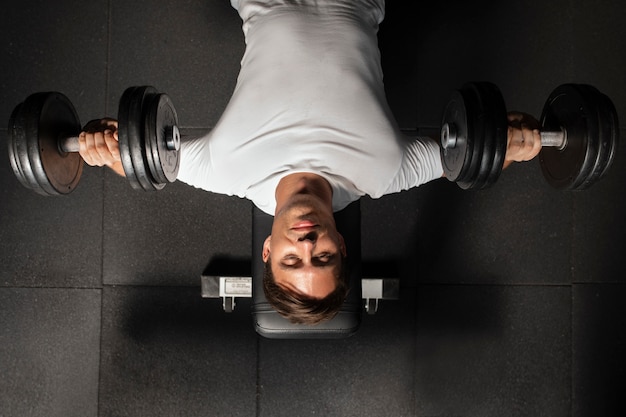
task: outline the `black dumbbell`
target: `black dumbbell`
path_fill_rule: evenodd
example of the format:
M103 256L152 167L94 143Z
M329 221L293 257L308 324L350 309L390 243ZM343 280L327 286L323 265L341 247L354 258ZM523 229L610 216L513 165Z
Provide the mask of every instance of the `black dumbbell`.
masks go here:
M8 142L9 157L14 173L23 185L42 195L64 195L73 191L78 183L83 169L83 161L78 153L79 147L78 137L81 131L81 125L74 106L65 95L56 92L34 93L15 108L10 118L8 130ZM120 153L125 175L134 189L161 190L167 183L175 181L179 165L180 136L176 111L169 97L148 86L127 88L120 100L118 112L118 134Z
M586 189L605 175L614 160L619 138L619 127L616 110L611 100L592 86L579 84L565 84L556 88L545 103L540 121L542 150L539 156L542 171L547 182L555 188L578 190ZM465 189L475 189L486 188L495 182L501 173L506 152L508 123L506 106L499 90L493 83L467 83L453 94L445 109L441 129L441 157L446 177Z

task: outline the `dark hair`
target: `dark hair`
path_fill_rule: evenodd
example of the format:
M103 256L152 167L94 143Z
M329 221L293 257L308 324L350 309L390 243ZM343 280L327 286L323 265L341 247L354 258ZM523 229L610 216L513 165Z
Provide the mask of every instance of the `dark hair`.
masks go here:
M271 260L269 257L264 265L263 284L264 292L267 300L277 312L293 323L313 325L332 319L339 311L349 291L347 263L345 257L342 257L339 269L339 273L336 277L336 287L334 291L322 299L318 299L295 293L289 291L276 284L271 267Z

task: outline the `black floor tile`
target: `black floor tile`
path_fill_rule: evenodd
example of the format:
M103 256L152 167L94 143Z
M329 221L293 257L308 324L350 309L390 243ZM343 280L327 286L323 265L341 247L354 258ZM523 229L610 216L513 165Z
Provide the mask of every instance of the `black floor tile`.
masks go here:
M133 85L151 85L168 94L175 104L181 125L187 127L210 127L214 126L229 100L235 85L244 48L241 20L228 1L197 2L189 0L175 3L161 1L111 2L111 34L110 79L111 103L117 103L124 89Z
M509 284L525 283L569 284L572 278L570 269L573 211L572 194L554 191L543 180L538 165L533 162L510 167L502 175L498 183L488 190L466 191L443 179L436 180L411 191L383 197L378 200L363 199L362 210L363 259L367 261L396 261L404 285L414 285L418 283L486 283Z
M411 2L387 2L385 18L380 27L378 36L386 95L388 102L399 125L403 128L416 128L418 121L418 103L417 96L419 81L417 76L418 62L417 57L420 40L415 37L416 20L423 5Z
M571 330L570 326L571 304L571 292L569 286L518 286L425 286L418 288L417 309L417 340L415 377L416 415L433 416L528 416L565 417L570 415Z
M419 202L416 190L390 195L375 200L364 197L361 201L362 220L361 224L362 234L362 248L363 272L366 277L400 278L403 286L414 286L416 282L419 258L415 256L417 242L415 234L419 224L420 214L418 210ZM385 270L367 270L373 264L388 264L389 268Z
M200 285L200 276L213 257L223 255L234 257L250 258L251 248L251 203L245 200L205 192L178 182L169 185L163 190L154 193L132 190L125 180L112 173L107 173L104 221L104 256L103 260L104 280L105 284L152 285Z
M417 58L418 66L416 75L419 82L418 104L420 126L439 126L443 109L450 96L450 92L468 81L490 81L500 85L509 108L533 113L533 108L539 110L548 93L557 84L570 80L573 74L573 61L570 48L573 29L571 14L572 5L564 0L541 4L540 9L531 2L496 4L485 1L469 3L458 1L430 4L420 9L420 24L415 25L413 37L409 41L419 45ZM528 94L528 89L536 89L542 92L539 98Z
M176 415L195 416L255 416L256 398L256 376L257 340L249 313L249 303L239 301L236 311L228 315L222 311L220 301L201 299L199 288L108 288L104 289L103 308L102 352L100 386L100 417L113 416L161 416L168 417Z
M626 122L626 78L623 70L626 66L626 54L623 53L626 48L626 29L623 24L626 19L626 4L618 0L598 0L576 4L572 9L573 25L575 29L573 33L571 52L575 70L574 74L576 82L587 83L594 85L612 98L618 110L622 127Z
M418 259L419 265L418 281L432 283L565 284L571 283L571 272L569 266L571 256L572 196L549 188L544 182L537 166L532 162L509 167L494 186L483 191L463 190L445 180L440 180L417 190L418 207L417 212L418 219L413 231L416 241L414 256Z
M0 54L4 57L0 62L0 89L2 96L0 103L0 120L5 123L14 107L29 95L39 91L60 91L66 94L74 103L83 122L102 115L105 103L107 48L108 7L106 1L84 2L73 2L69 1L53 3L36 0L30 0L7 8L0 18Z
M0 387L0 415L6 417L53 416L64 417L94 417L98 415L98 385L100 346L101 290L22 289L0 288Z
M283 416L398 416L413 416L413 370L415 365L414 346L415 291L410 289L403 292L402 300L382 302L378 314L364 317L362 326L357 334L347 339L337 340L277 340L261 339L259 361L259 415L276 417Z
M626 406L623 400L623 382L626 377L626 361L624 357L626 342L626 307L624 303L626 296L626 285L603 284L605 285L574 285L573 290L573 315L572 319L573 347L573 417L616 416L626 415Z
M573 248L573 273L575 282L622 282L626 282L626 266L623 260L623 255L626 248L626 220L622 214L626 208L626 197L623 192L626 175L626 146L622 143L619 149L613 165L610 170L602 180L589 189L575 194L575 221ZM626 139L626 129L621 129L622 142Z
M97 287L101 285L102 231L102 169L85 168L79 184L75 191L64 197L44 197L22 186L15 176L6 157L0 167L0 258L3 267L0 271L0 286L37 287ZM0 155L7 155L6 130L0 130Z
M612 167L605 178L588 190L576 194L574 202L575 218L572 265L575 282L586 283L617 282L626 283L622 259L626 243L624 232L626 225L622 214L626 205L626 200L623 196L624 180L626 172L626 150L624 144L626 137L626 80L623 69L626 65L626 56L623 52L626 45L626 33L623 22L626 17L626 5L621 2L609 0L586 2L576 6L572 11L573 21L576 28L573 35L572 55L575 65L576 81L592 84L611 98L615 105L621 127L621 144L618 148L617 156Z
M17 7L12 7L0 16L0 51L3 57L0 64L2 100L0 100L0 119L6 127L13 108L33 92L54 90L64 92L72 100L83 122L103 113L105 102L108 7L103 3L96 2L70 4L29 1ZM31 286L68 286L91 287L100 285L102 240L101 229L102 207L102 179L100 171L86 171L78 188L71 196L61 199L45 199L22 188L14 176L5 156L0 171L1 196L0 201L0 255L3 265L0 275L0 285ZM0 156L7 155L6 142L6 130L0 129Z

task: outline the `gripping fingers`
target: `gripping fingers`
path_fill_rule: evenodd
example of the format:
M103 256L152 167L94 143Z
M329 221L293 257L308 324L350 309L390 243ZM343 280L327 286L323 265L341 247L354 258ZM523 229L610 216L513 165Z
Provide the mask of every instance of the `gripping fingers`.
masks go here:
M103 166L104 164L101 158L100 153L98 149L98 134L90 132L82 132L79 137L80 153L83 159L88 165L93 166ZM104 140L102 135L100 135L100 140Z
M117 132L114 127L106 124L102 124L103 131L92 129L82 132L79 137L79 151L86 164L93 166L99 166L110 165L116 162L120 161L119 148L117 140Z
M541 150L541 140L539 128L539 123L531 116L524 113L514 112L508 114L509 127L508 130L508 139L507 152L505 157L505 161L512 162L514 161L519 162L531 160L538 155Z
M531 129L523 126L522 130L524 146L524 153L523 160L526 161L532 160L534 158L539 154L542 148L541 141L540 131L537 129Z
M121 161L118 139L118 134L116 130L115 131L109 130L104 131L104 138L108 151L114 160L113 162Z
M108 165L114 162L119 159L119 155L113 154L113 150L119 154L115 147L116 143L110 130L106 130L103 132L98 132L94 133L95 145L95 151L97 154L98 166Z
M519 162L528 161L536 157L541 150L541 140L539 131L536 129L530 129L525 126L518 128L510 126L508 134L508 145L507 149L506 160Z

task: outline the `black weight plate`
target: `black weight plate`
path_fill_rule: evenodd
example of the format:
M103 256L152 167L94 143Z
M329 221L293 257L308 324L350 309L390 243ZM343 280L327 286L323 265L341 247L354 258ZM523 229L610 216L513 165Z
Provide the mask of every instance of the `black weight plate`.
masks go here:
M144 146L142 150L145 163L145 169L147 176L147 178L150 182L150 190L160 190L164 188L165 184L163 181L159 181L155 176L155 170L156 170L152 147L155 146L155 130L154 121L152 124L150 120L155 118L153 108L158 107L158 103L160 94L157 92L148 96L144 102L143 115L143 142Z
M484 143L483 128L480 117L482 113L482 105L476 92L472 88L470 83L460 89L460 91L464 99L466 111L467 123L467 135L468 157L465 164L464 171L457 181L457 185L463 189L470 189L479 175L480 164L482 160L482 156Z
M31 184L36 183L31 169L30 176L32 179L32 183L29 179L28 173L25 173L20 162L20 152L27 152L25 146L21 146L25 149L20 150L20 145L25 145L27 142L24 127L18 122L23 104L21 103L16 106L11 115L8 128L8 149L10 164L15 175L22 185L31 189L35 186Z
M11 117L8 131L9 147L9 154L11 162L15 164L14 171L19 180L25 186L43 195L45 194L35 176L29 154L29 134L33 135L29 130L29 115L24 113L25 104L21 103L14 110ZM36 143L37 138L33 139Z
M78 153L68 153L60 151L58 144L59 138L79 135L81 130L80 123L76 111L68 98L58 92L32 94L19 106L15 109L10 121L9 137L12 165L16 174L26 186L43 195L64 195L73 191L78 183L83 169L83 161Z
M562 150L555 147L543 147L540 153L540 162L543 174L547 182L552 186L558 189L569 189L573 190L584 188L588 178L593 172L600 150L600 132L598 116L599 112L598 102L587 87L574 84L566 84L556 88L549 97L544 107L541 118L542 131L560 131L562 126L567 131L567 144Z
M120 101L118 116L118 123L120 153L126 177L133 188L149 191L158 189L150 175L146 152L145 129L145 120L147 105L158 92L152 87L145 86L141 87L130 87L124 93Z
M39 154L47 182L41 184L47 186L48 182L52 187L51 194L55 192L61 195L67 194L73 191L77 185L81 177L84 164L79 152L66 153L59 149L59 140L65 137L78 136L81 132L81 125L76 111L68 98L60 93L50 93L47 98L45 106L42 110L39 128Z
M611 166L616 154L619 138L619 126L617 114L615 107L609 97L603 94L593 87L580 85L581 89L586 87L589 101L596 102L598 113L597 112L599 133L597 142L598 148L598 155L594 163L591 171L583 183L576 189L580 190L588 188L603 177Z
M475 108L472 112L474 116L474 147L472 159L476 161L472 176L459 183L460 188L473 189L481 189L486 188L494 183L500 175L506 151L507 137L507 124L506 109L502 95L496 85L486 82L466 84L463 88L464 95L471 98L468 102L474 103Z
M442 125L447 124L455 128L457 139L456 146L447 148L441 148L441 156L442 164L446 178L451 181L457 181L465 175L469 167L473 145L473 138L469 133L470 129L465 99L461 91L458 90L453 92L451 97L445 108L442 120Z
M142 188L135 174L131 154L129 148L129 142L128 137L129 133L127 128L132 96L137 87L130 87L125 90L119 102L118 115L118 143L120 151L120 157L126 178L133 189L142 189Z
M483 131L480 118L482 110L480 100L468 83L459 90L464 102L467 120L466 157L461 175L457 178L456 183L461 189L471 189L479 174L480 163L483 151Z
M480 185L480 188L487 188L497 181L502 171L507 148L508 125L507 112L503 96L498 88L493 84L483 84L491 96L488 102L490 105L486 108L486 112L489 116L486 130L489 138L489 153L483 156L490 162L489 170L485 170L486 175L483 181Z
M156 182L163 184L176 181L179 167L179 150L168 150L165 136L167 128L178 125L178 119L176 111L169 97L165 94L159 94L151 101L146 118L146 141L149 145L148 148L148 158L152 175Z

